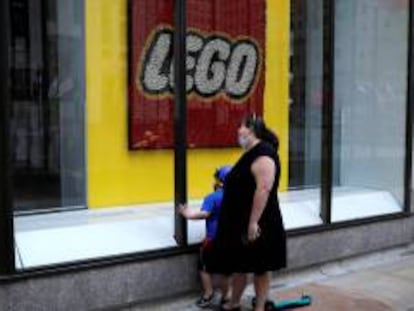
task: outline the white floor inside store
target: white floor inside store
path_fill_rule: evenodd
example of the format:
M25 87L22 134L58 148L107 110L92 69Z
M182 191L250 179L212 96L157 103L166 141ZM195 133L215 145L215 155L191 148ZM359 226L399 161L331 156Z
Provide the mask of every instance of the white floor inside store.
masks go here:
M176 245L173 235L174 220L172 203L157 204L122 207L113 207L104 209L71 211L33 215L15 216L16 265L18 269L30 268L53 264L152 250L171 247ZM354 219L400 212L401 207L393 196L388 192L353 188L334 189L332 209L332 222ZM320 190L301 190L285 192L280 194L280 204L284 222L286 229L291 229L317 225L322 223L319 213L320 203ZM202 240L204 232L204 221L188 221L188 233L189 243L196 243ZM199 208L201 201L194 201L189 204L194 208Z

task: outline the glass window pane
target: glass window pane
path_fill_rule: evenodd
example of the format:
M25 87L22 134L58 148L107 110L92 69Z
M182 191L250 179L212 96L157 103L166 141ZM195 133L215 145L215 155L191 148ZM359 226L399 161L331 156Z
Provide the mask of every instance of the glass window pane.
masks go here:
M56 213L61 220L64 211L84 209L86 205L86 195L84 121L84 79L83 56L83 25L75 16L84 13L78 9L80 1L69 2L52 0L46 1L35 0L31 1L11 0L10 4L11 52L11 127L14 197L13 203L15 215L16 267L21 268L31 266L40 254L52 262L56 260L52 251L42 249L53 240L62 245L62 237L55 236L52 230L41 233L43 229L57 227L63 223L49 223L50 215ZM39 215L46 212L51 214L44 214L44 219Z
M25 1L13 0L13 58L12 78L14 109L12 119L13 123L16 197L14 202L16 210L31 209L30 213L18 213L15 218L16 256L17 268L22 269L160 249L176 245L173 235L174 204L173 151L170 147L161 149L130 145L131 131L156 120L165 127L166 137L173 138L172 119L173 95L149 94L139 86L143 65L157 29L163 26L172 30L173 2L147 0L123 1L91 1L41 0ZM144 141L155 142L160 136L149 128L144 131ZM136 109L136 103L145 108L141 111ZM133 37L127 41L129 30Z
M189 205L196 210L209 209L208 204L203 206L203 199L209 194L216 192L214 203L210 205L212 211L208 223L213 223L218 215L216 204L222 192L216 187L219 183L214 178L215 170L223 166L235 164L241 153L237 143L237 130L243 117L253 112L263 116L264 85L263 54L265 43L266 19L266 0L244 1L190 0L187 4L187 76L188 148L188 183ZM205 235L205 220L201 221L189 221L188 226L189 243L199 242ZM209 229L208 235L212 237L213 233ZM256 14L249 14L252 10Z
M303 157L302 151L292 152L292 143L299 147L304 143L305 128L296 130L304 135L299 137L292 132L296 129L292 124L297 119L304 123L305 104L302 100L298 105L298 115L289 109L288 99L289 19L290 1L267 1L263 0L245 1L191 0L187 2L187 25L189 29L187 36L187 70L189 132L188 173L189 204L193 209L200 209L204 197L213 190L214 174L215 169L223 165L232 164L240 157L242 150L237 148L237 129L243 116L253 112L264 118L268 126L279 135L281 165L280 200L286 228L293 228L320 223L319 210L319 177L303 171L295 175L290 175L290 170L299 165L290 160L294 157ZM204 222L190 221L188 229L190 243L200 241L204 235ZM303 165L308 169L318 171L318 150L316 146L312 151L308 151L307 161L314 161L313 165ZM316 127L315 136L320 135L318 120L309 115L306 135L311 136ZM320 78L320 68L316 67L307 69L315 82ZM253 59L252 55L257 55L260 62L255 75L251 76ZM242 57L238 57L239 52L257 51ZM251 88L247 82L253 81L243 77L253 77L255 81ZM196 147L206 143L209 148L201 149ZM303 201L310 202L305 208L300 208ZM322 31L321 24L314 29L315 32ZM313 42L316 50L321 40ZM319 114L310 108L308 114ZM300 185L294 183L293 178L300 180ZM295 58L299 59L304 56L298 53ZM307 175L307 185L303 179L303 175ZM240 91L245 89L249 89L248 94ZM311 142L312 138L308 137L306 141ZM237 89L241 95L237 96Z
M408 1L368 0L336 0L335 22L335 78L334 133L334 156L332 216L333 221L339 221L398 212L402 210L404 194L404 174L407 74Z
M289 133L289 191L281 195L281 202L285 215L285 219L290 219L291 228L295 228L321 224L320 209L321 161L322 119L322 54L323 42L322 37L323 29L322 0L308 1L293 0L291 4L290 70Z
M73 5L67 5L64 10L53 1L23 1L13 0L11 4L11 68L12 90L12 109L11 113L14 173L13 177L15 193L14 202L15 212L20 213L29 211L34 212L47 209L59 209L85 206L84 145L83 92L82 47L82 30L80 24L75 23Z

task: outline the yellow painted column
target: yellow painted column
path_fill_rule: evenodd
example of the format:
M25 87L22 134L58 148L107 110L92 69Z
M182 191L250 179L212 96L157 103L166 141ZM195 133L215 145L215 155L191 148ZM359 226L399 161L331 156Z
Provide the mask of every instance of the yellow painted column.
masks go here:
M288 186L289 166L289 45L290 23L290 6L288 0L267 0L267 7L266 53L265 75L264 114L264 118L269 127L276 131L280 141L280 148L279 153L281 162L282 170L280 185L280 191L286 191Z

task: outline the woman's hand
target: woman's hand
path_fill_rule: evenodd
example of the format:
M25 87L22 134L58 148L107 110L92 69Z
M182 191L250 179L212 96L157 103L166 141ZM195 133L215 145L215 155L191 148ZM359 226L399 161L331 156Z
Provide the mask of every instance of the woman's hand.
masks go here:
M249 242L253 242L260 237L261 233L261 230L258 224L259 223L250 223L248 227L248 240Z

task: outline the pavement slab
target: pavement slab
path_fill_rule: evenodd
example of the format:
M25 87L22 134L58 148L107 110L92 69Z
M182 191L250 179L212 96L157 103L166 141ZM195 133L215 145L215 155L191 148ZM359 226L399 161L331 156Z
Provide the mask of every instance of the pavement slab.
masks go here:
M308 306L297 308L292 308L288 310L318 311L347 311L351 310L368 311L389 311L393 310L391 306L381 301L369 297L356 291L346 289L346 290L332 286L314 283L289 290L272 297L276 302L280 300L297 298L304 294L308 295L312 297L312 303Z

